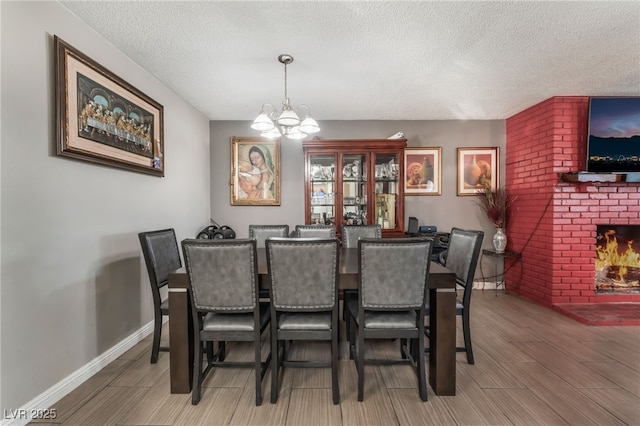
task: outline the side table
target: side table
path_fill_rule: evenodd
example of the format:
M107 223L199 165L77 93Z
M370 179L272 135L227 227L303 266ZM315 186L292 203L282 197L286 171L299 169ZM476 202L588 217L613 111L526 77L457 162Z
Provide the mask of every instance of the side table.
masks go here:
M480 269L483 280L483 288L484 290L485 276L483 268L483 260L485 256L491 257L494 261L494 275L487 278L495 278L496 290L496 297L497 295L499 286L504 286L505 260L510 259L513 265L521 256L521 252L507 251L499 253L492 249L483 249L480 261ZM498 263L502 263L502 271L498 273ZM499 262L500 258L503 262Z

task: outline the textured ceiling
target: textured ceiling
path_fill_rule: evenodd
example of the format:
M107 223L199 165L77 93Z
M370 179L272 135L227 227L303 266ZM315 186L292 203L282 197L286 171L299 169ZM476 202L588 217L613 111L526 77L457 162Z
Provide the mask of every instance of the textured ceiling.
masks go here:
M288 93L293 105L309 104L316 120L373 120L503 119L552 96L640 95L640 1L541 2L430 2L298 1L293 2L197 1L95 1L63 1L59 2L211 120L252 120L265 101L279 106L284 96L284 66L277 61L278 54L289 53L296 59L288 68Z

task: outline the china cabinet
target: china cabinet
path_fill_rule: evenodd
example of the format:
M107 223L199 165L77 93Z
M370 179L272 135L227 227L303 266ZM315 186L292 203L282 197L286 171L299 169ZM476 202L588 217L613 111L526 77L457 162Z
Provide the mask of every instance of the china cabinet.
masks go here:
M400 236L404 235L404 190L403 185L404 167L403 162L406 139L344 139L340 140L311 140L302 142L305 156L305 220L307 224L334 224L339 238L343 225L361 225L380 224L385 237Z

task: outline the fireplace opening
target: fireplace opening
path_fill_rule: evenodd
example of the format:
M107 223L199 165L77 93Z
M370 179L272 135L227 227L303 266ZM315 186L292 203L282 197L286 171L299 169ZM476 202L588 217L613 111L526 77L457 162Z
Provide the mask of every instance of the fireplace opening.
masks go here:
M640 225L597 225L595 271L595 279L596 293L619 293L623 294L634 293L640 293Z

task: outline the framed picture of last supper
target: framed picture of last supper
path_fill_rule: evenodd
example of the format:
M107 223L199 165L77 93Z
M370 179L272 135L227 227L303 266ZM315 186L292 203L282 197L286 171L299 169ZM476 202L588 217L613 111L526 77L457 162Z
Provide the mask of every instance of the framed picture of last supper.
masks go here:
M164 177L163 107L158 103L128 83L59 38L54 36L55 56L57 145L56 153L59 155Z

